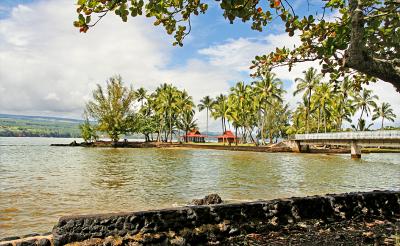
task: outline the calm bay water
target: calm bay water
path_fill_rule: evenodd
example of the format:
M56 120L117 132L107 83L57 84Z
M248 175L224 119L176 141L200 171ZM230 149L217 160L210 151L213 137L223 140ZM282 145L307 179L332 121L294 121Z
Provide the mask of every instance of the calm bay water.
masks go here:
M289 153L263 153L178 149L133 149L50 147L50 143L70 143L72 139L26 138L0 138L0 238L8 236L50 231L61 215L130 211L170 207L182 205L195 198L200 198L210 193L217 193L228 202L343 192L379 189L400 190L400 154L364 154L361 160L351 160L349 155L299 154Z

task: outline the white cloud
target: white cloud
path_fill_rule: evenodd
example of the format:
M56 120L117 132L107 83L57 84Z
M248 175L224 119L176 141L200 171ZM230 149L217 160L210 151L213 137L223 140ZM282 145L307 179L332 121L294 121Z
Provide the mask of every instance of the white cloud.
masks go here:
M56 93L52 92L48 94L44 99L50 101L60 101L60 99Z
M248 38L231 39L222 44L212 46L208 48L200 50L199 53L208 56L211 64L221 68L229 68L236 71L246 72L250 72L249 65L256 55L265 54L274 51L276 47L292 47L299 44L299 39L290 37L285 33L274 35L269 35L264 38L260 38L256 39ZM307 62L296 64L289 73L288 67L279 67L272 70L280 78L285 81L290 81L286 84L287 92L284 99L290 104L290 109L295 109L298 102L302 101L301 95L293 96L296 86L294 79L298 77L303 77L303 72L310 67L320 68L319 62ZM400 100L399 93L395 91L394 87L390 84L382 81L371 84L365 87L373 90L375 94L379 96L378 105L382 102L389 102L392 106L397 117L394 123L385 121L385 125L400 125ZM371 115L367 121L374 123L374 128L380 128L379 121L371 122ZM352 118L355 123L358 119L359 113Z
M71 25L76 16L75 8L70 0L41 0L28 5L19 5L13 9L9 17L0 21L0 113L42 114L70 117L80 117L85 103L90 98L91 92L97 83L103 84L107 78L115 74L120 74L126 83L132 83L136 88L141 86L152 90L162 83L170 83L187 90L194 98L196 103L205 95L215 96L228 91L230 82L248 79L250 62L257 55L267 53L281 46L291 47L298 42L298 39L289 37L285 34L268 35L263 38L247 38L231 39L198 51L202 59L189 59L178 66L168 67L175 62L171 58L178 48L171 47L172 39L160 28L155 28L149 19L132 17L128 23L122 23L118 17L111 15L103 19L100 24L85 34L81 34ZM285 66L274 70L278 77L287 81L292 81L297 77L302 77L302 71L311 65L304 62L295 66L290 73ZM378 92L381 98L387 98L397 112L400 104L393 90L383 90ZM290 82L286 86L288 90L287 99L293 108L299 99L291 96L295 86ZM205 111L198 114L200 127L205 128ZM220 122L211 120L209 129L219 131ZM191 42L196 41L193 36ZM319 66L315 63L311 66Z
M76 17L75 7L70 0L55 0L47 1L43 0L29 5L19 5L13 9L9 17L0 21L0 101L0 112L5 113L30 114L48 114L69 117L80 117L86 100L90 97L91 91L97 83L104 84L106 79L115 74L120 74L126 83L132 83L136 88L142 86L152 90L162 83L172 83L181 88L186 88L197 102L203 96L228 89L228 81L238 76L230 70L221 70L202 60L189 60L184 65L168 69L169 64L174 63L170 59L175 48L171 46L172 40L162 29L154 27L149 19L143 18L133 18L127 23L122 23L118 17L111 15L103 19L100 24L85 34L80 34L77 29L71 24Z

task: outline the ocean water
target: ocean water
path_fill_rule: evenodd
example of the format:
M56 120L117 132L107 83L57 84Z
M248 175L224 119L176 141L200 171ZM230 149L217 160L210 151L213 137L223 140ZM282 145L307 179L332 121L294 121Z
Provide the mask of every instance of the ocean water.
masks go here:
M30 138L0 138L0 238L9 236L50 231L60 216L76 214L135 211L180 206L186 204L195 198L201 198L210 193L218 193L226 202L234 202L308 195L360 191L368 191L379 189L400 190L400 154L363 154L362 160L351 160L349 154L342 155L280 153L262 153L191 149L124 149L68 147L51 147L50 143L69 143L74 139Z

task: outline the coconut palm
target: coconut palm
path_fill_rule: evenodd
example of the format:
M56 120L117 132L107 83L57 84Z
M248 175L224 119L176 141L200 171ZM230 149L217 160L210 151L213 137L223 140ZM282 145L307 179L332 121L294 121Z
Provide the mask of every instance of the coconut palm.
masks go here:
M310 132L309 131L310 106L312 93L314 89L320 82L322 78L322 74L317 73L317 69L312 68L307 69L309 70L303 71L304 75L304 78L296 78L295 81L297 85L296 89L293 94L296 95L302 92L304 92L303 97L307 99L307 103L309 103L305 106L307 107L306 118L306 133Z
M252 82L253 90L253 102L258 112L260 136L263 144L265 144L265 138L264 134L265 132L265 128L264 124L266 115L268 110L268 105L272 105L272 101L277 100L282 102L282 95L284 91L282 89L282 81L274 76L277 76L268 70L265 70L259 78L259 80Z
M307 106L305 105L308 105L307 98L303 98L302 101L297 103L297 106L291 117L292 125L288 130L287 134L305 133L306 129L305 123L305 119L307 110Z
M354 130L359 131L368 131L372 129L370 129L373 125L373 123L371 123L368 125L367 126L366 121L365 119L361 119L358 121L358 125L356 126L352 124L351 126Z
M199 104L198 105L199 110L200 112L205 109L206 109L206 116L207 114L206 123L206 136L208 136L208 128L209 112L212 107L214 103L213 99L209 96L206 96L201 99Z
M329 118L331 112L332 94L332 88L331 84L326 83L322 83L315 88L315 92L314 97L312 101L317 101L319 105L318 109L321 110L323 117L323 122L325 134L327 131L327 124L328 116Z
M286 132L287 128L289 125L289 119L290 113L288 104L284 105L281 101L277 100L273 100L270 105L271 109L271 110L267 111L267 113L264 119L265 123L264 123L268 133L269 139L269 143L273 143L274 138L278 139L279 136L283 136Z
M250 107L251 106L250 99L250 91L251 89L249 85L245 85L245 83L241 81L234 84L236 85L230 88L231 92L228 98L228 109L227 116L228 120L235 121L235 132L238 127L242 127L242 133L243 139L245 142L250 122L249 123L249 118L251 118Z
M213 119L221 118L222 132L225 132L226 130L226 121L228 113L228 106L227 99L228 99L226 95L220 94L221 95L217 96L215 102L212 107L212 110L211 115L215 118Z
M382 118L381 123L381 129L384 129L384 119L394 122L396 115L394 114L390 104L385 102L384 102L379 106L374 108L373 111L372 120L375 120L379 118Z
M354 101L353 107L357 110L361 109L361 114L358 121L358 126L359 127L355 128L360 130L360 124L364 113L368 116L371 111L371 107L376 108L377 106L375 100L379 100L378 96L372 94L372 90L364 89L362 91L353 96L353 103Z
M350 99L350 97L354 95L353 90L354 86L354 82L348 77L345 77L343 81L341 82L337 91L333 91L336 96L335 100L332 100L334 112L333 112L336 117L336 120L337 130L340 130L342 126L343 122L343 120L350 122L351 122L351 115L353 115L355 111L351 104L353 103Z
M186 110L182 112L177 123L178 129L182 130L186 133L184 134L187 135L190 130L195 129L197 128L197 124L195 118L194 120L195 111L193 110ZM189 141L188 140L187 137L185 137L185 142Z
M143 108L144 100L147 99L147 90L145 88L141 87L139 89L135 91L135 96L137 101L140 102L141 102L141 105Z

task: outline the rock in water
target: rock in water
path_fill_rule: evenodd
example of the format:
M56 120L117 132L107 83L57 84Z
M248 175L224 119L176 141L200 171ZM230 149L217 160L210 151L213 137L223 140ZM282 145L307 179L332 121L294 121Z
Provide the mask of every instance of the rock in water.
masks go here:
M221 204L223 202L221 198L218 194L210 194L201 199L193 199L191 203L189 204L194 205L206 205L217 204Z

